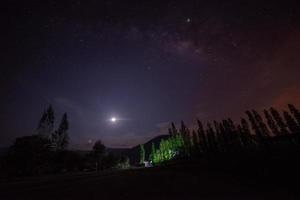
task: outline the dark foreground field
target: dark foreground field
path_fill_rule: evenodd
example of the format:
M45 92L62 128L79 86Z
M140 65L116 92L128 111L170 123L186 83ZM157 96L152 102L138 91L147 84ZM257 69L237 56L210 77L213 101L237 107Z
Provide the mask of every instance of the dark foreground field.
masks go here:
M69 200L78 200L125 199L207 199L277 199L299 199L299 196L292 188L279 186L277 187L270 184L263 184L253 178L251 181L242 181L231 175L222 173L216 173L210 170L201 170L200 164L192 164L188 165L177 165L169 167L152 168L144 169L134 169L130 170L83 174L51 176L38 178L23 179L0 183L0 200L17 199L27 200L42 199L49 199L56 200L60 199Z

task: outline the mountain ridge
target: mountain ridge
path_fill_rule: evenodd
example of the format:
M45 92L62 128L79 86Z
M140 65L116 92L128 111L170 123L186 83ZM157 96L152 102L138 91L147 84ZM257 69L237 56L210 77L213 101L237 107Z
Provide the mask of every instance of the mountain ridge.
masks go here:
M133 164L138 164L139 162L139 145L137 145L131 148L107 148L107 150L108 152L118 156L126 156L130 159L130 163ZM154 143L155 147L158 148L159 146L160 141L163 139L166 139L170 136L168 135L159 135L144 143L145 155L145 160L148 160L151 152L152 143Z

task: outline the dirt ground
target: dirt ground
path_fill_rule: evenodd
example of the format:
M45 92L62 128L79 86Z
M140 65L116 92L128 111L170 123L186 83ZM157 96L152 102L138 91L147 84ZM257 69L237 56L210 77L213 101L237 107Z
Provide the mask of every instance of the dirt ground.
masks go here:
M159 168L146 168L117 171L113 171L97 173L88 173L68 175L61 175L24 179L4 182L0 183L0 200L17 200L15 199L30 200L40 199L51 200L91 200L114 199L122 199L126 200L135 199L210 199L237 199L241 200L250 199L260 199L264 200L269 199L300 199L298 195L286 188L276 188L257 183L254 181L244 182L237 179L230 175L217 173L207 170L201 170L201 166L194 165L192 166L183 166Z

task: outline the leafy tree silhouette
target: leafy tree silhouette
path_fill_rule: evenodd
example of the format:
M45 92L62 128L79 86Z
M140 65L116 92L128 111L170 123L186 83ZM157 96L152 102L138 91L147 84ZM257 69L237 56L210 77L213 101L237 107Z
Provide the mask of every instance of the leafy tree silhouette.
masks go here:
M224 151L224 148L223 135L221 134L220 125L217 121L214 120L213 122L214 124L214 128L216 133L216 137L217 149L222 152Z
M224 129L223 137L226 144L226 149L228 152L232 152L236 151L239 146L240 146L240 142L238 138L239 138L237 133L236 128L232 120L230 118L226 120L222 120L222 124Z
M171 128L168 128L168 134L171 136L173 136L173 133Z
M58 128L52 135L52 140L53 144L56 149L57 150L61 151L66 149L68 145L69 141L68 131L69 127L68 116L67 118L67 113L64 113L63 117L62 118L61 122Z
M200 152L199 143L197 134L195 130L193 130L192 133L192 141L193 153L196 154Z
M242 137L242 141L245 147L250 148L254 148L256 145L254 140L251 134L251 133L248 122L243 118L241 120L241 125Z
M297 121L298 125L300 125L300 113L298 109L293 105L292 104L288 104L289 109L290 111L293 115Z
M21 137L16 139L15 143L11 146L9 151L7 164L8 172L13 175L35 175L43 173L48 171L51 165L49 157L51 157L51 141L48 139L39 135L34 135L32 136L27 136Z
M55 119L54 115L54 111L51 104L49 106L46 111L44 111L40 120L38 124L37 131L37 133L41 136L49 139L51 136L53 132L54 126L54 119Z
M151 151L150 156L149 156L151 161L155 163L155 156L156 152L155 145L152 141L151 147Z
M252 112L257 123L260 130L260 132L262 135L262 136L267 138L270 137L270 132L267 127L262 118L258 113L257 111L253 110L252 111Z
M276 136L280 135L280 132L274 120L267 110L264 110L264 113L267 120L268 125L270 128L273 134Z
M197 132L198 134L200 149L200 151L205 152L208 150L208 144L207 140L203 127L202 122L199 120L197 120L198 128Z
M178 133L178 130L177 130L175 125L172 121L171 126L172 134L175 135L179 134Z
M145 158L145 152L144 145L142 144L140 144L139 147L140 160L140 164L144 164Z
M237 131L240 136L241 140L241 144L242 146L247 148L248 147L246 134L244 134L243 130L241 125L238 125L237 127Z
M282 135L287 134L289 133L287 129L287 125L284 122L278 111L272 107L271 106L270 111L271 113L276 122L278 127L279 127L280 133Z
M197 134L195 130L193 130L192 133L192 146L194 147L198 146L198 138Z
M101 140L97 140L94 145L93 148L93 154L95 159L96 169L98 171L102 169L103 169L103 157L104 159L105 149L106 149Z
M207 123L207 128L206 133L207 131L207 135L209 150L214 153L218 151L217 146L215 134L215 132L212 127L210 123Z
M227 133L223 124L223 122L221 123L219 123L219 127L220 135L219 141L222 143L220 151L221 150L223 152L227 152L228 150L229 145L230 141L229 143L228 133Z
M231 138L233 146L236 151L240 149L242 147L241 134L238 130L238 129L231 118L228 118L227 120L230 128L231 134Z
M191 143L190 132L186 125L185 125L183 121L181 121L181 123L180 132L183 138L184 142L184 150L186 155L189 155L190 154L191 146L192 146Z
M299 133L299 127L297 123L291 115L286 111L284 111L283 114L285 120L289 129L291 132L292 133Z
M231 145L233 144L232 141L233 143L232 138L232 131L228 121L226 120L222 120L222 124L224 129L224 133L223 136L226 143L226 147L227 151L232 151L233 146Z
M248 116L248 118L251 124L252 128L254 131L257 137L261 139L263 136L263 134L262 134L260 129L258 125L257 124L256 120L255 119L250 111L246 111L246 113Z

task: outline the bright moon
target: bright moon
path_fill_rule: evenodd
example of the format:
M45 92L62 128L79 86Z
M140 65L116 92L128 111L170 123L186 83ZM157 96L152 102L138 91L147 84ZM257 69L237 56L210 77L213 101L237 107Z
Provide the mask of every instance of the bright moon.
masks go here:
M116 118L114 117L112 117L111 120L112 122L116 122Z

